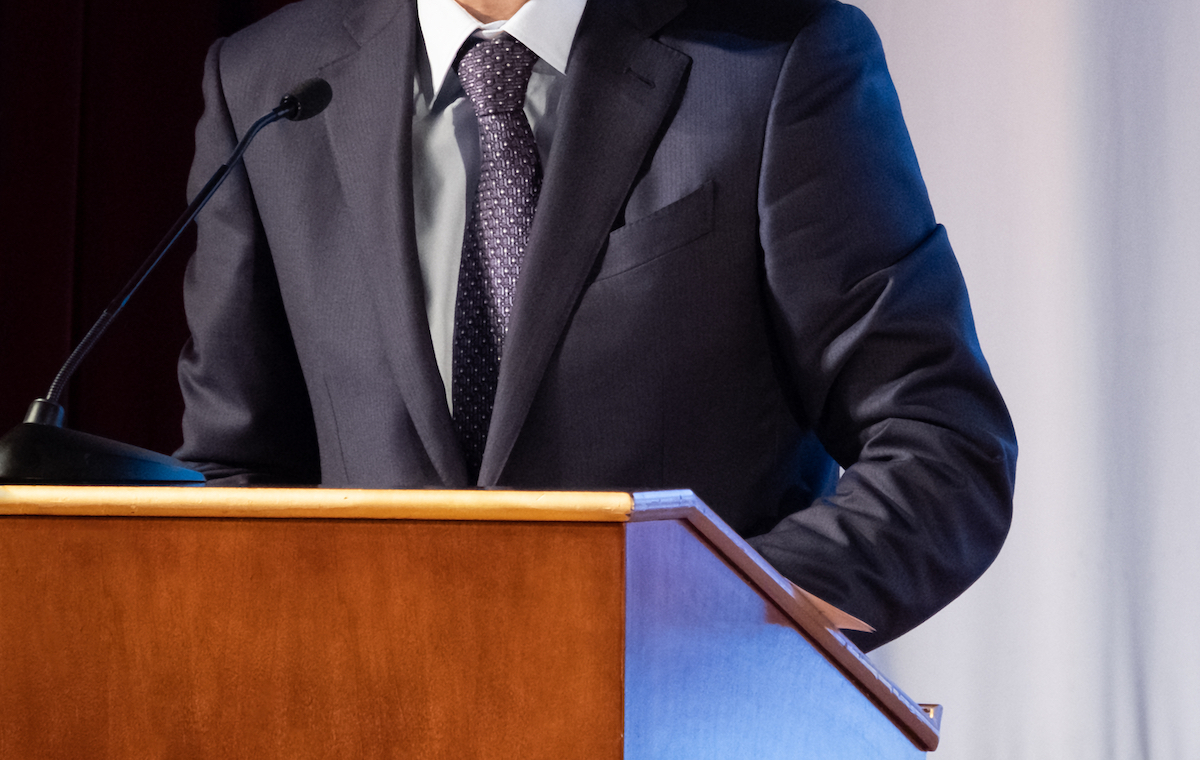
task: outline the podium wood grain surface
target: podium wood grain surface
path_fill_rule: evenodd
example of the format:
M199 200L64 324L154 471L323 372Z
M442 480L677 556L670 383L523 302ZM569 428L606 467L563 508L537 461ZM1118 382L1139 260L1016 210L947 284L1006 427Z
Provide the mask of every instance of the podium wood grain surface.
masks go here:
M936 744L936 727L862 658L691 495L562 494L234 489L0 488L0 758L548 758L913 757Z

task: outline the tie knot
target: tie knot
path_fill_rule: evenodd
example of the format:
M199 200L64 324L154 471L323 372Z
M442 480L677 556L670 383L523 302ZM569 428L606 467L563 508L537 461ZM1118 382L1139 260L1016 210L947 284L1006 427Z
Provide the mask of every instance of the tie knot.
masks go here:
M505 33L492 39L477 43L463 54L458 69L460 81L478 116L517 111L523 108L524 99L533 65L538 57L519 41Z

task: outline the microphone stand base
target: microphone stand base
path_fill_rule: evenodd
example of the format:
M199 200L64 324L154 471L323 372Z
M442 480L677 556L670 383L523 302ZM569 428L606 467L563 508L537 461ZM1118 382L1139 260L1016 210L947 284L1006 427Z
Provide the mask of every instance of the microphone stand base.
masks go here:
M188 468L175 458L137 447L93 435L48 424L25 422L12 429L0 439L0 485L113 485L204 486L205 478L202 474Z

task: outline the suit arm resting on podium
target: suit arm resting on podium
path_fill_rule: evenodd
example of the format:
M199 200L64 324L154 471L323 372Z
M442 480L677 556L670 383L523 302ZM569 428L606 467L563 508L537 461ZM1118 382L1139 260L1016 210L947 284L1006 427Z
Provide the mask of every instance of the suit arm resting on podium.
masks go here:
M911 629L959 594L991 564L1010 526L1016 447L1011 421L978 345L965 286L944 229L935 223L877 36L861 13L840 9L809 26L809 45L794 46L782 73L768 128L760 201L763 243L772 312L798 417L813 427L826 450L846 470L833 490L749 542L772 563L806 589L872 624L879 633L850 635L868 649Z
M176 454L204 473L211 483L228 485L313 484L320 482L311 408L287 319L273 261L244 164L236 167L197 223L197 253L189 262L185 283L186 300L187 318L192 333L180 356L179 377L186 405L183 421L184 445ZM221 154L235 145L244 124L235 127L225 97L219 70L222 39L209 50L204 81L205 110L196 130L196 153L189 182L189 196L196 192L209 166L219 164Z

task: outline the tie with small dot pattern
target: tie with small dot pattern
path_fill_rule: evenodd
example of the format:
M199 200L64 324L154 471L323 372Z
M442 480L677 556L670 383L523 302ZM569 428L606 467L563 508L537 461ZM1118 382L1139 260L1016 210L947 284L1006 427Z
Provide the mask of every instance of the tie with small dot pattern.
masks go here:
M525 93L536 55L516 39L505 34L473 45L460 59L458 76L478 118L481 151L479 182L465 230L455 309L452 366L452 393L454 425L464 451L472 480L478 477L494 403L501 357L515 290L541 183L541 168L533 133L523 110Z

